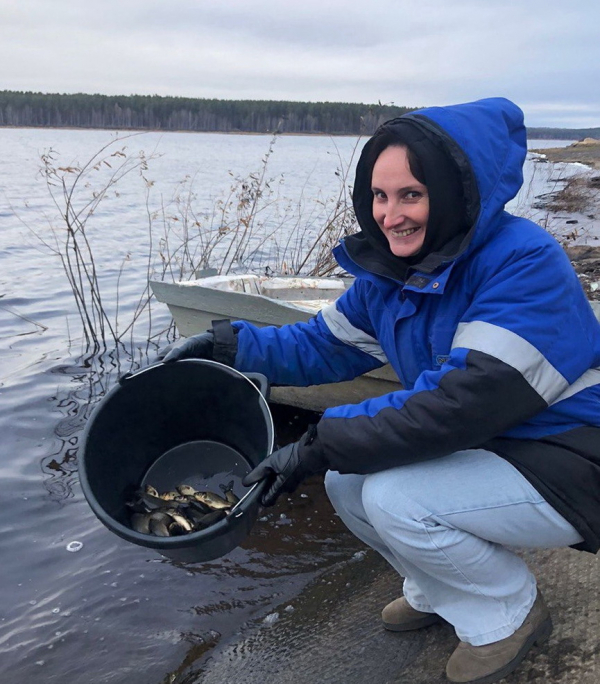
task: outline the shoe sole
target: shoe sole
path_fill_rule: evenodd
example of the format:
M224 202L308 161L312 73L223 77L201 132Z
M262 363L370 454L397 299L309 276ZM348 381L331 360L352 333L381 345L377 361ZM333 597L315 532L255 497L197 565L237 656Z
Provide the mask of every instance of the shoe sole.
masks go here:
M553 628L552 620L549 615L546 620L536 629L524 643L522 647L513 660L499 670L484 677L472 680L461 682L457 682L449 679L450 682L455 682L455 684L493 684L507 676L515 670L524 659L527 654L533 646L542 646L549 638Z
M383 625L386 630L398 632L417 630L437 623L443 621L442 617L433 613L431 615L402 623L391 623L383 621Z

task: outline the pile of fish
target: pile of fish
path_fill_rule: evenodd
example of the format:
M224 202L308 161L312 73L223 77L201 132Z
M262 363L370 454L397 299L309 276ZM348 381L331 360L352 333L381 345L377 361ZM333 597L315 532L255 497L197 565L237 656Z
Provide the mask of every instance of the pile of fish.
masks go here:
M223 496L207 491L197 491L189 485L182 484L173 491L160 493L149 484L137 491L134 499L126 505L132 510L131 527L137 532L161 537L180 536L205 529L225 518L229 511L240 499L233 493L233 480L227 486L221 485Z

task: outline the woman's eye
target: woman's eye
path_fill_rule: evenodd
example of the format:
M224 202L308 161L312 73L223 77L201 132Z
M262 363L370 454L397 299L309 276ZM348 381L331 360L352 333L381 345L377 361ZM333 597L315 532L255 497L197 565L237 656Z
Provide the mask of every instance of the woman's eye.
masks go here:
M405 199L410 200L417 200L421 198L422 197L422 193L418 191L410 191L406 193L405 198Z
M378 199L385 199L385 193L382 191L378 190L374 190L373 193L374 197Z

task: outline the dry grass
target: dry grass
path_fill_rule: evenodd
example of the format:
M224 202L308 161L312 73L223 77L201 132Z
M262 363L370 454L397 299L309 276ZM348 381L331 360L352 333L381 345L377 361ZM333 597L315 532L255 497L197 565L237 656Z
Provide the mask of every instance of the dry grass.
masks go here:
M344 161L338 152L338 192L332 196L290 201L281 195L283 176L274 178L269 175L269 163L277 138L275 134L256 171L244 177L233 176L229 191L214 203L212 211L200 210L193 178L187 177L180 181L171 199L156 198L155 184L151 177L152 162L156 155L131 152L118 136L83 163L62 164L58 153L51 149L41 156L41 173L58 215L45 219L46 228L29 228L49 252L59 258L73 294L87 355L95 356L113 348L132 355L139 337L156 344L157 338L166 331L153 330L151 306L153 298L149 285L150 279L180 281L197 277L197 272L210 268L221 274L245 272L260 274L329 275L338 270L330 249L343 237L356 229L348 182L352 159ZM124 269L130 267L132 259L129 253L123 255L120 267L113 280L99 277L97 258L102 231L96 217L106 200L118 198L121 181L131 175L138 177L145 191L145 206L140 207L140 220L147 228L147 254L141 256L145 278L139 285L140 296L134 311L120 307L119 289Z
M554 194L546 206L549 211L556 212L579 213L586 213L597 206L600 190L597 183L588 176L576 176L566 181L565 187Z

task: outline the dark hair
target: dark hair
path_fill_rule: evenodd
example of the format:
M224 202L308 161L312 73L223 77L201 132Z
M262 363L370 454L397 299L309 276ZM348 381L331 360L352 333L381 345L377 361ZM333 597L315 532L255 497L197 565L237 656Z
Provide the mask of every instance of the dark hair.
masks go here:
M388 147L401 147L407 149L407 157L410 170L413 176L422 184L426 186L425 178L422 166L416 154L411 148L397 132L389 128L380 128L373 136L370 141L370 147L367 156L365 160L368 177L371 178L374 166L381 153Z

